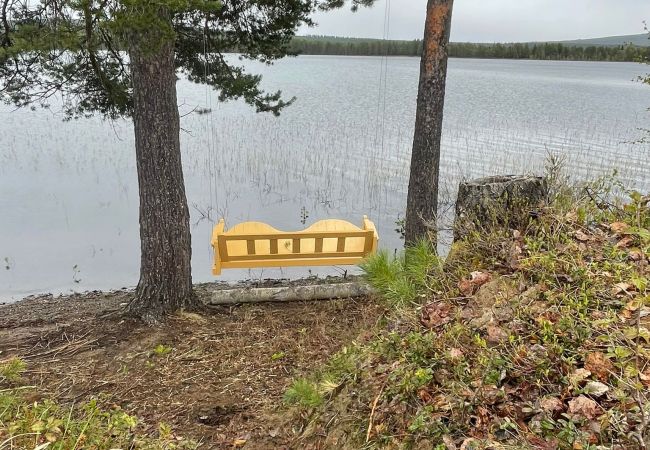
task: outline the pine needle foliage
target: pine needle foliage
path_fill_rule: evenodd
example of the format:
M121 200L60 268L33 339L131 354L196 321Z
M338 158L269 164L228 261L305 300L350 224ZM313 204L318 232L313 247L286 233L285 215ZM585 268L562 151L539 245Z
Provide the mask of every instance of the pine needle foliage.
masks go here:
M191 81L209 85L218 91L220 101L242 99L259 111L277 114L293 100L284 100L281 92L264 92L260 86L261 76L247 72L241 60L255 60L268 64L291 54L290 42L301 27L315 25L311 17L314 13L348 6L355 10L362 6L371 6L375 0L61 0L21 1L17 0L0 0L0 100L21 107L48 107L55 96L63 97L63 111L68 118L84 117L97 113L109 118L130 117L133 113L133 96L129 54L135 49L155 51L158 45L174 42L177 70ZM237 52L239 57L227 57L229 52Z
M378 292L380 296L394 306L400 306L416 302L429 291L433 273L442 269L441 262L429 241L421 240L416 245L406 248L400 255L392 256L386 251L381 251L367 259L361 266L365 273L369 282Z

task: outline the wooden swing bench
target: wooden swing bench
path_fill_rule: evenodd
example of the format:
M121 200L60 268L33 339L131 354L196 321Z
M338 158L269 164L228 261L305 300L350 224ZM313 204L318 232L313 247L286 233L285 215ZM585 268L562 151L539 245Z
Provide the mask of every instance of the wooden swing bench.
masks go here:
M226 231L223 218L214 228L211 244L214 250L213 275L219 275L224 268L247 268L309 266L355 265L377 250L378 236L373 222L364 215L362 229L344 220L329 219L317 222L303 231L293 232L282 232L262 222L247 222L239 224Z

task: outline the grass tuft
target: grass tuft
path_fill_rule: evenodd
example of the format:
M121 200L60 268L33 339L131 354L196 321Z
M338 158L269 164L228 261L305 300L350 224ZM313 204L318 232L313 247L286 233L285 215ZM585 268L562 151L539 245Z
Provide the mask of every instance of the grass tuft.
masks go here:
M26 368L26 363L19 358L14 357L6 361L0 363L0 383L5 381L11 383L16 383L20 381L23 373Z

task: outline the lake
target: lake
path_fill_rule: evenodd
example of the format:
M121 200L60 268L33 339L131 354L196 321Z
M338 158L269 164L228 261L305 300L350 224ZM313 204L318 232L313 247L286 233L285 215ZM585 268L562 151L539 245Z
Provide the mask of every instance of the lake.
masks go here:
M381 246L392 251L402 246L395 222L404 214L420 60L412 58L389 58L385 83L381 81L381 58L303 56L285 60L272 67L250 64L251 69L264 74L264 87L298 98L279 118L257 114L243 103L220 104L211 89L181 80L178 86L183 131L181 135L188 200L192 216L194 282L212 281L210 236L213 223L223 216L229 225L248 220L261 220L283 230L299 230L321 218L343 218L358 224L365 213L378 225ZM97 118L63 122L55 104L50 110L18 110L2 105L0 116L0 301L14 301L27 295L128 287L137 284L139 263L138 194L132 126L128 121L105 122ZM629 143L643 135L637 128L649 128L650 88L633 81L649 67L631 63L557 62L453 59L449 65L442 162L442 204L452 204L459 180L487 175L519 173L543 173L547 153L567 156L567 170L577 180L609 174L616 168L629 186L644 191L650 190L650 151L648 145ZM342 273L347 268L227 271L218 280L254 279ZM210 114L190 113L196 107L212 109Z

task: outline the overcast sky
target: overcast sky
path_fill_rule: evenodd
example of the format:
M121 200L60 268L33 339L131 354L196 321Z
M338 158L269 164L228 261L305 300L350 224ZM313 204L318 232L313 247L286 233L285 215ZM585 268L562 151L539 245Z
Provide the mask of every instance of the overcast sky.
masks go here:
M456 0L454 6L452 32L452 41L497 42L560 40L643 33L643 20L650 22L650 0ZM385 4L386 0L378 0L376 6L353 14L347 9L317 15L316 19L319 24L317 28L301 30L301 34L315 34L360 37L381 38L383 33ZM389 37L393 39L418 39L422 37L427 0L391 0L390 30Z

